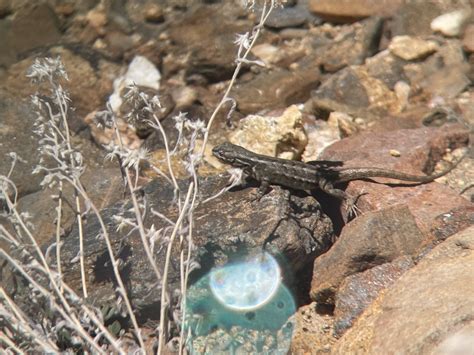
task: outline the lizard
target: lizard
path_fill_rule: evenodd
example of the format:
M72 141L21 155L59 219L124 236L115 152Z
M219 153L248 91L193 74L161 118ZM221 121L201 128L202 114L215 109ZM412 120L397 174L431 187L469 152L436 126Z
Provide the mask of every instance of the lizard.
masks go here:
M377 177L382 177L423 184L428 183L448 173L458 165L462 157L445 170L435 174L422 176L408 174L394 170L372 167L344 167L343 161L318 160L307 163L303 162L272 157L252 152L240 146L227 142L214 147L212 151L214 156L224 163L243 170L245 174L260 182L258 193L258 199L266 194L270 187L270 183L298 190L312 190L319 188L326 193L346 203L349 211L355 214L356 208L355 204L360 195L354 197L333 186L340 183Z

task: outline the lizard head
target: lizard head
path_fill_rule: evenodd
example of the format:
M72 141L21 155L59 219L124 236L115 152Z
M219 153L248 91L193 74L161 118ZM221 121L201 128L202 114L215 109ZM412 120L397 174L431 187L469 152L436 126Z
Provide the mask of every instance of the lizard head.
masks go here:
M230 165L241 168L248 166L245 160L246 153L249 152L244 148L233 144L229 142L226 142L214 147L212 151L214 156L223 162Z

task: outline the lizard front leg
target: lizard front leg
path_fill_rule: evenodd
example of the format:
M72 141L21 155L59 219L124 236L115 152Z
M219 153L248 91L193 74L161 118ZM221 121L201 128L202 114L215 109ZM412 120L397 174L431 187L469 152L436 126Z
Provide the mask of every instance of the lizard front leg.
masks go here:
M257 191L256 195L255 200L260 200L264 195L268 193L270 189L270 185L269 181L264 179L260 181L260 185Z
M252 167L251 174L260 184L259 188L258 188L255 200L260 200L263 196L269 192L270 188L270 182L263 171L262 172L263 168L258 164L256 164L256 165Z

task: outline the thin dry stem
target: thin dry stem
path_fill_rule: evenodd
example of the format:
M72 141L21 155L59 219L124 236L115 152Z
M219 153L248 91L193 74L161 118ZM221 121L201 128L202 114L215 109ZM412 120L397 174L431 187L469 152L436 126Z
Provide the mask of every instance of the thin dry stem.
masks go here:
M10 354L12 353L8 351L11 350L15 351L16 354L26 354L21 349L16 346L16 344L7 337L6 334L0 333L0 345L2 342L7 345L5 348L6 354Z
M98 353L105 354L105 353L83 328L80 322L76 317L74 313L70 307L64 299L63 295L57 292L58 296L63 304L65 306L66 310L56 303L55 299L51 297L51 295L48 290L47 290L39 284L26 272L22 266L17 263L17 262L1 249L0 250L0 255L4 258L18 271L23 275L27 281L39 291L45 298L49 299L54 307L68 323L83 339L95 349ZM50 280L53 280L52 273L51 275L48 271L47 274L50 278Z
M158 269L149 245L147 240L147 236L143 222L142 215L140 209L134 190L132 186L132 181L128 167L124 167L124 169L127 181L127 185L129 186L131 198L134 209L136 219L140 237L146 254L149 262L153 269L158 281L160 281L162 277ZM122 149L123 147L123 143L115 119L114 120L114 126L116 137Z
M63 182L61 181L59 182L58 195L58 204L56 208L57 212L56 237L56 259L57 271L60 279L62 279L61 256L61 226L62 212L62 208L63 196L62 198L63 190ZM62 289L62 284L61 286L61 291Z
M108 232L100 213L94 203L92 202L79 181L72 180L67 177L66 178L76 189L85 200L89 201L90 206L97 218L101 227L106 244L110 259L111 259L114 273L118 286L134 328L141 347L144 348L144 344L138 323L132 309L131 304L128 298L126 290L118 269L118 262L114 255L112 246ZM54 289L67 311L71 312L70 306L65 299L56 282L52 276L53 275L36 241L24 223L8 196L6 196L7 205L14 215L18 222L25 231L34 247L49 277ZM2 193L6 194L6 190L2 189ZM79 325L81 324L77 321Z
M76 218L78 227L79 237L80 260L81 280L83 295L86 299L88 294L87 291L85 265L83 249L84 249L84 240L82 220L81 213L81 205L79 197L76 191L75 192L76 214ZM58 101L62 120L65 133L65 141L67 145L68 150L72 152L72 147L70 137L70 133L68 124L67 119L67 103L65 98L59 91L56 84L52 83L55 88L54 92ZM70 159L71 166L75 169L76 164L74 159ZM58 243L57 247L60 245Z
M194 181L189 186L188 190L181 212L171 234L167 250L163 274L161 294L160 324L159 329L159 335L158 354L162 354L164 344L165 332L165 324L167 304L166 299L169 266L170 262L173 243L176 236L181 225L187 210L192 193L194 189Z
M62 316L67 315L71 315L71 318L67 317L63 318L68 321L76 327L83 329L81 324L74 314L71 307L68 303L63 294L63 290L67 290L71 294L75 294L76 300L78 297L65 283L61 282L61 290L57 286L52 272L46 263L46 268L43 263L43 273L48 276L49 281L60 300L66 312L63 312L62 309L58 309ZM103 325L97 318L94 313L86 307L82 306L82 309L101 331L107 339L118 352L122 353L115 340L108 330ZM10 210L14 213L17 220L23 227L27 233L27 235L31 235L17 211L15 205L13 205L10 199L6 195L6 200ZM4 255L6 259L9 259L12 265L18 270L33 284L33 280L19 264L12 259L0 248L0 253ZM3 235L7 237L7 241L16 246L20 244L2 225L1 227ZM49 299L52 296L40 286L40 291ZM35 250L38 254L37 243L33 238L32 244L35 248ZM45 260L45 259L41 251L38 252L41 259ZM5 193L4 188L1 192ZM34 284L39 286L35 281ZM16 188L13 184L15 192ZM8 179L5 180L11 183Z
M106 226L99 211L95 205L90 199L88 195L82 186L83 185L76 185L76 187L81 196L90 203L90 207L96 216L101 227L103 237L106 243L107 248L108 252L112 265L114 273L118 286L118 288L126 306L130 319L135 330L136 336L142 349L145 349L144 343L138 323L135 316L122 279L120 273L118 266L119 264L117 260L114 255L113 249L109 234Z
M237 64L230 82L221 100L213 112L208 123L205 133L201 150L201 156L203 156L208 141L209 135L210 130L215 119L218 113L224 104L224 103L228 101L230 92L233 87L244 62L240 60ZM268 18L272 11L273 7L274 1L272 0L270 8L266 10L267 5L267 1L264 2L260 20L258 25L253 29L256 29L255 33L249 46L245 52L241 59L247 59L248 55L255 44L259 36L264 24Z
M157 116L153 113L153 118L155 122L156 123L152 126L154 127L158 127L163 139L165 147L167 163L169 172L174 185L175 191L179 191L179 187L176 180L172 167L171 162L171 156L167 137L163 127L160 121Z
M30 326L30 325L35 323L26 320L26 316L17 306L14 302L7 294L0 285L0 298L6 303L15 319L15 326L21 323L21 328L23 332L28 334L31 339L44 349L48 349L50 351L59 351L56 345L50 340L45 337ZM0 305L0 310L3 306L3 301Z
M76 216L79 238L79 255L80 259L81 281L82 289L84 298L88 297L86 278L85 266L84 253L84 239L82 219L81 212L80 213L81 206L79 197L75 191L76 212L77 210Z

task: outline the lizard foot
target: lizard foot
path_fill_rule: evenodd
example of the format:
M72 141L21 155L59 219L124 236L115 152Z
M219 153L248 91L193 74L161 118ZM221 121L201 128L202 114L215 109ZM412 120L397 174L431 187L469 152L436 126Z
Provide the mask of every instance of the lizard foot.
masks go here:
M260 202L260 201L265 194L263 194L258 191L255 194L254 192L250 198L250 202Z
M345 201L348 221L349 220L351 220L357 217L361 212L357 205L357 202L360 197L367 194L367 192L362 191L361 193L355 196L346 195Z
M255 194L256 195L251 198L251 202L259 202L262 198L264 196L269 192L270 188L268 181L264 180L263 179L260 186L257 190Z

